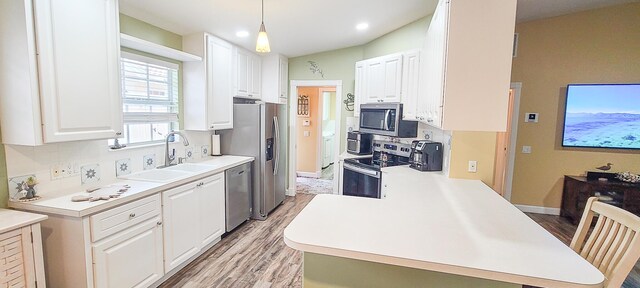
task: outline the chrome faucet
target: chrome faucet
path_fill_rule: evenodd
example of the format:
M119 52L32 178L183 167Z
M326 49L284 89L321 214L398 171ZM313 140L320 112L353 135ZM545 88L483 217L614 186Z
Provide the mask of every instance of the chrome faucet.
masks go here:
M188 146L190 144L189 143L186 137L182 132L176 131L171 131L166 135L165 144L165 164L157 168L164 168L175 165L177 164L172 162L174 162L176 157L175 154L175 149L173 153L170 153L169 148L169 141L172 135L178 135L182 138L184 146Z

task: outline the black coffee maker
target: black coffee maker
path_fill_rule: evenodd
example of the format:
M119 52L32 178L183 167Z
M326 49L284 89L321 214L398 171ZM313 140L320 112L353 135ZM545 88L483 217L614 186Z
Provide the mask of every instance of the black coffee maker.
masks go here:
M411 146L410 163L410 167L417 170L422 171L442 171L443 159L443 147L442 143L425 140L417 140L412 142Z

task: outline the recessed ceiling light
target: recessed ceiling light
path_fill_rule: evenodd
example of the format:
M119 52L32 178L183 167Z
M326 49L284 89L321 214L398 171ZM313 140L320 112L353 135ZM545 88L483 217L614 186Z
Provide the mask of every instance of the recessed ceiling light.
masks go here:
M247 37L249 36L249 32L247 31L238 31L237 33L236 31L236 36L242 38Z
M356 29L359 30L366 30L369 26L369 24L367 23L359 23L358 25L357 23Z

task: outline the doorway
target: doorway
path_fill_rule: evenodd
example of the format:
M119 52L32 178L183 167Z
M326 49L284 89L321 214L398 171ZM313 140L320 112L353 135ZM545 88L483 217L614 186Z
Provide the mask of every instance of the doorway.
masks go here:
M507 128L505 132L498 132L496 138L496 154L494 176L493 186L492 188L506 199L510 201L512 184L514 165L516 147L517 131L519 112L519 106L521 89L522 83L512 83L509 92L509 99Z
M292 97L290 103L290 133L291 137L290 146L289 181L290 193L297 192L319 194L334 194L337 169L333 169L336 164L340 145L340 125L341 113L340 109L342 85L340 81L299 81L293 80L291 84Z

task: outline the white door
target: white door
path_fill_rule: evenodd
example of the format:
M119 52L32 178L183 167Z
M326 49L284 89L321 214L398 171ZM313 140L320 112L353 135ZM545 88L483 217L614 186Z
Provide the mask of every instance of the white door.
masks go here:
M366 74L364 75L365 79L365 83L366 95L362 103L367 103L382 102L384 97L385 79L385 66L381 58L374 60L370 60L365 63Z
M219 239L219 238L225 231L225 173L223 172L203 180L204 181L198 183L199 187L197 189L199 195L200 215L196 220L200 221L200 239L201 247L203 247Z
M163 276L163 250L162 226L161 217L158 216L97 243L93 245L95 287L100 288L111 287L115 288L132 287L148 287Z
M384 85L382 97L383 102L400 102L401 98L402 84L402 54L395 54L387 57L384 57L383 61L384 71Z
M365 82L366 81L365 74L366 68L365 63L361 61L356 63L355 70L354 104L354 117L359 117L360 113L360 105L366 97Z
M281 57L279 60L279 76L280 78L279 83L279 87L280 103L287 103L288 95L288 86L289 82L288 77L288 60Z
M40 84L44 142L54 142L114 138L123 130L120 82L120 73L119 16L117 0L71 0L61 1L35 0L36 30Z
M199 228L200 224L199 198L195 183L193 183L163 192L164 241L165 271L170 271L181 264L200 251Z
M250 57L249 67L250 71L250 76L251 82L249 86L249 97L260 99L261 97L261 74L262 70L261 63L261 58L255 55L251 54Z
M403 54L402 85L402 94L401 101L403 104L403 119L410 120L417 120L417 106L419 87L420 71L420 57L419 50L414 51Z
M250 54L244 50L239 48L235 48L235 71L234 75L235 89L235 96L243 96L245 97L249 95L250 85L250 73L252 73L250 70Z
M208 93L207 102L207 111L208 127L213 130L233 128L233 110L232 79L232 64L231 62L233 50L233 46L227 42L215 37L207 36L207 89Z

